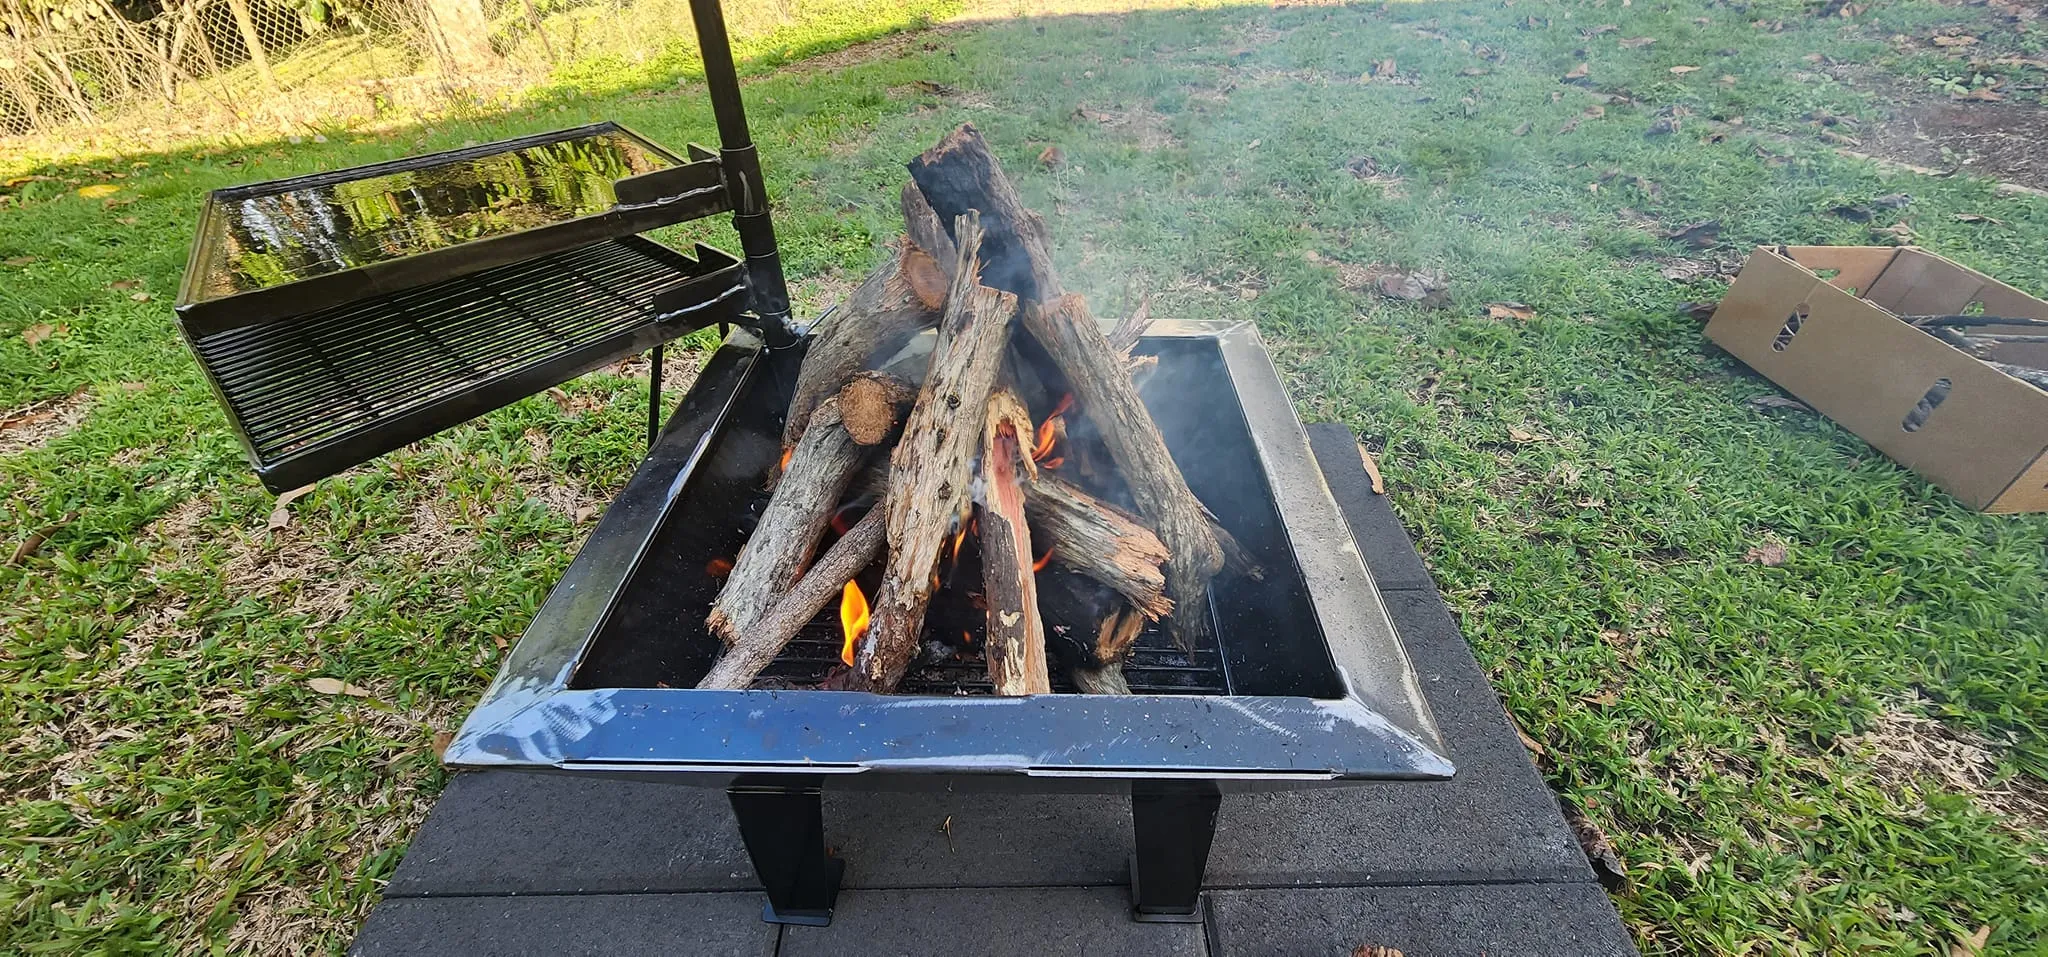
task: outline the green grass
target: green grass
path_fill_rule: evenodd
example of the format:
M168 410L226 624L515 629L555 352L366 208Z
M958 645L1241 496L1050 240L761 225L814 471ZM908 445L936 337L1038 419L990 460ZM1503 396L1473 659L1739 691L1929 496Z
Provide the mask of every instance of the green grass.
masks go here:
M1882 88L1806 77L1810 52L1878 66L1914 84L1934 68L1887 37L1984 16L1984 9L1901 2L1852 21L1818 21L1792 2L1580 4L1524 1L1283 8L1221 6L1004 18L835 71L764 74L747 87L791 272L810 299L860 273L896 228L893 198L903 160L964 119L984 129L1054 230L1066 277L1112 315L1149 291L1156 315L1258 321L1306 417L1345 421L1380 455L1391 495L1516 720L1545 750L1544 773L1610 833L1632 875L1615 900L1647 953L1940 953L1987 926L1990 953L2030 954L2048 945L2048 840L1912 755L1931 744L1979 741L1991 764L1977 791L2048 789L2048 518L1977 516L1822 418L1749 407L1772 387L1705 342L1677 304L1720 295L1720 281L1669 282L1656 269L1669 257L1736 259L1755 243L1876 243L1829 207L1904 190L1917 242L2028 289L2048 291L2048 204L1970 179L1888 175L1819 144L1808 112L1873 117ZM599 374L573 384L570 409L540 396L316 486L278 532L168 314L192 218L205 189L609 117L670 143L714 138L697 93L664 83L661 93L551 91L530 111L327 142L120 157L84 167L15 166L59 179L16 185L0 220L0 272L0 410L83 391L92 408L76 429L0 461L0 551L75 512L22 567L0 567L1 951L68 953L342 946L441 783L431 740L459 720L640 450L643 394L631 380ZM1371 264L1443 270L1452 298L1440 311L1386 301L1343 281ZM1684 251L1646 231L1714 218L1724 225L1718 248ZM881 24L844 24L783 45L812 52ZM1527 323L1479 318L1495 299L1533 305ZM1744 561L1748 549L1775 541L1790 553L1778 568ZM315 694L313 676L344 678L370 697ZM122 186L112 210L73 191L105 180ZM1583 61L1606 104L1558 79ZM1399 181L1354 178L1345 164L1365 154ZM1791 137L1712 136L1711 118ZM41 323L65 329L33 348L18 333ZM1031 160L1056 143L1067 160L1048 172ZM1403 81L1360 78L1391 57ZM1677 107L1676 134L1644 135Z

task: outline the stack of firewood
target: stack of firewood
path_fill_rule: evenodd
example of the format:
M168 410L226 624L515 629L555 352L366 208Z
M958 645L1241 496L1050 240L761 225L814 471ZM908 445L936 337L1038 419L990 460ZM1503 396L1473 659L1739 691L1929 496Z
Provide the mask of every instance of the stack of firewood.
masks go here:
M918 659L928 611L947 576L986 613L978 646L997 694L1049 693L1046 609L1055 610L1070 679L1083 692L1128 693L1119 667L1146 623L1164 620L1182 648L1208 638L1207 588L1227 557L1240 563L1236 547L1190 490L1133 383L1147 360L1130 355L1147 324L1142 309L1106 334L1080 296L1066 293L1054 269L1046 226L1022 201L976 129L963 125L913 161L900 198L907 231L890 256L810 338L788 412L781 466L761 519L734 563L707 621L726 646L699 688L746 689L801 628L838 600L848 629L848 669L827 686L883 692L894 691ZM962 583L956 569L969 536L979 557L979 579ZM872 565L881 571L871 603L853 584Z

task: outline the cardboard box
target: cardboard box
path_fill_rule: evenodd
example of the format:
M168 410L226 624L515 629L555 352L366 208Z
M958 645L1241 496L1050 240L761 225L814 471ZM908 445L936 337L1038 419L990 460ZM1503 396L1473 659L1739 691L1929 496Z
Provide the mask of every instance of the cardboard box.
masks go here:
M1760 247L1753 253L1706 328L1706 336L1789 392L1975 509L1999 513L2048 511L2048 393L2004 374L1897 317L1981 312L1989 316L2048 318L2048 303L1922 249L1887 247L1778 247ZM2048 366L2048 344L2012 342L1992 357L2015 364ZM2040 334L2038 327L1993 326L1969 332Z

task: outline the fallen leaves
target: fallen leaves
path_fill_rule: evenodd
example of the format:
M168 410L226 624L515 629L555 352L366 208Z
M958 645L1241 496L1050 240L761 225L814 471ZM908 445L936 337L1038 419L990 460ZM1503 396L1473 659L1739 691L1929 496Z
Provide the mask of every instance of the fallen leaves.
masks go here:
M1037 157L1037 164L1044 169L1054 169L1064 164L1064 153L1058 145L1049 145Z
M54 336L69 331L66 326L47 323L38 323L23 330L21 337L28 346L33 349Z
M1789 552L1784 545L1772 541L1748 549L1742 559L1747 563L1770 567L1783 566L1789 559Z
M1690 301L1679 304L1678 314L1694 321L1704 323L1711 319L1718 306L1717 302Z
M1486 318L1496 320L1528 321L1534 317L1534 308L1522 303L1509 301L1487 303L1481 314Z
M1398 75L1396 60L1392 58L1387 58L1375 62L1369 74L1369 78L1378 78L1385 79L1392 78Z
M316 677L308 680L307 684L310 690L322 695L343 695L360 698L369 698L373 695L369 690L336 678L328 677Z
M1719 274L1718 264L1706 261L1680 258L1664 262L1659 269L1659 274L1667 280L1674 282L1689 282Z
M283 493L278 496L268 520L267 529L273 532L284 529L290 524L291 518L289 506L295 501L312 491L313 485L306 485Z
M1949 952L1950 957L1981 957L1988 942L1992 928L1988 925L1981 925L1969 936L1958 935L1954 944L1951 945Z
M1656 39L1651 37L1634 37L1630 38L1624 38L1618 41L1618 45L1624 49L1633 49L1651 45L1657 43Z
M1581 84L1587 82L1590 76L1589 63L1581 62L1562 77L1562 82L1573 84Z
M452 743L454 736L453 732L443 731L436 731L432 739L432 748L434 756L438 760L442 759L448 746Z
M1687 65L1670 66L1669 71L1672 75L1683 76L1700 70L1701 68L1697 66Z
M103 199L119 192L120 186L103 183L80 187L75 194L85 199Z
M1891 226L1880 228L1873 228L1872 233L1874 238L1893 240L1903 244L1910 244L1917 237L1914 231L1907 223L1899 222Z
M1953 218L1958 222L1975 224L1980 223L1986 223L1996 225L2004 225L2002 220L1976 213L1954 213Z
M1964 92L1951 94L1950 100L1958 101L1995 102L2003 101L2006 97L2001 93L1989 87L1980 87Z
M1508 428L1508 436L1511 442L1518 445L1527 445L1536 444L1547 441L1549 437L1514 426Z
M1373 944L1359 944L1352 949L1349 957L1404 957L1403 952L1395 948Z
M1977 37L1966 34L1957 34L1953 35L1937 35L1930 38L1935 46L1945 48L1960 48L1974 45L1979 42Z
M1372 490L1375 494L1385 495L1385 486L1375 458L1361 441L1358 448L1363 466L1369 477Z
M1587 39L1591 39L1608 33L1620 31L1620 26L1616 24L1604 24L1581 31L1581 35Z
M1423 271L1391 272L1378 276L1375 281L1375 287L1382 296L1400 301L1417 302L1432 306L1440 306L1447 297L1447 280L1441 272Z
M10 267L24 267L42 261L40 257L29 255L22 255L8 258L4 260L0 260L0 263Z

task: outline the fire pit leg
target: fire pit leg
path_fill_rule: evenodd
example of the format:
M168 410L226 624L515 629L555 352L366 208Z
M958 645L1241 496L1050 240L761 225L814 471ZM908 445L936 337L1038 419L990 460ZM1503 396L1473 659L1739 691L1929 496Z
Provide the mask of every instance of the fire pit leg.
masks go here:
M1199 895L1220 804L1220 793L1213 783L1170 781L1133 781L1131 803L1137 847L1131 867L1135 921L1200 923Z
M823 838L821 782L814 780L771 782L748 782L743 779L726 789L747 850L768 897L762 916L765 922L814 926L830 925L845 863L827 854Z

